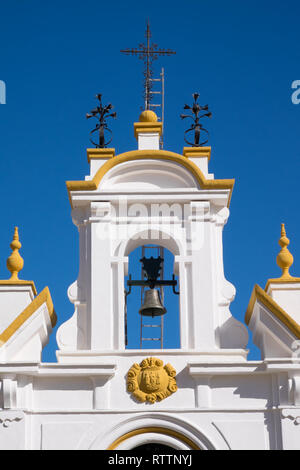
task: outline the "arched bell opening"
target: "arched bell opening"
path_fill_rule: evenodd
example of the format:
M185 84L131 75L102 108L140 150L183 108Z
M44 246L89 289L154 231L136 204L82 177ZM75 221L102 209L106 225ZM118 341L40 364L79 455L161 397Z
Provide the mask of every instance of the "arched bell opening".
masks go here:
M168 249L159 245L149 244L134 249L129 255L128 276L125 276L125 349L180 349L179 289L179 279L174 273L174 256Z

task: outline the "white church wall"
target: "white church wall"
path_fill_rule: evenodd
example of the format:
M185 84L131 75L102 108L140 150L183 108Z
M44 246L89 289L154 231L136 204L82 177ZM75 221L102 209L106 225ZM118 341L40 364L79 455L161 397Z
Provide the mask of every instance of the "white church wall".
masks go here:
M1 411L0 409L0 450L6 450L4 451L15 450L24 450L26 447L26 419L28 419L22 411L9 411L11 410Z
M73 378L66 379L54 377L56 378L36 378L33 385L34 389L33 394L33 406L35 410L61 410L93 410L93 387L92 380Z

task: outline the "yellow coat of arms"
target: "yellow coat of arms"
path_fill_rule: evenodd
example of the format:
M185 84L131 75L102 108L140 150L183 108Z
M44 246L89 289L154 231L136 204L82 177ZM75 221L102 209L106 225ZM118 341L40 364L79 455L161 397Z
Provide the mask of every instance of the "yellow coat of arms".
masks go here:
M159 359L151 357L143 360L140 364L134 364L130 369L127 376L127 389L138 401L143 402L155 403L157 401L161 401L177 391L177 386L175 377L176 373L175 369L169 364L163 366L163 361Z

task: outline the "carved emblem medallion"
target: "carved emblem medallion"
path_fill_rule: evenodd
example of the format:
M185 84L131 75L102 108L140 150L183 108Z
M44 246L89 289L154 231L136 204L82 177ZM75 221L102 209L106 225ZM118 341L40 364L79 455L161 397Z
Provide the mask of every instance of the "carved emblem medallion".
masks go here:
M127 376L127 389L138 401L143 402L155 403L157 401L161 401L168 397L178 390L175 377L176 373L175 369L169 364L164 366L162 360L152 357L143 360L140 364L134 364L130 369Z

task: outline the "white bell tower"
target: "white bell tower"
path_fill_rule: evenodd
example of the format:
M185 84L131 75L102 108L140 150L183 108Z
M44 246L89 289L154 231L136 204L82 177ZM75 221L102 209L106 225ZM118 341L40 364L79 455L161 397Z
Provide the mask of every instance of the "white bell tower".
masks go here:
M130 354L125 350L124 309L124 279L128 272L128 256L136 247L153 244L166 248L175 256L174 273L179 279L180 301L180 349L176 353L185 355L199 353L204 357L228 356L233 360L245 360L248 337L246 327L232 317L229 307L235 296L235 287L224 278L222 236L223 228L228 221L230 200L235 180L218 180L207 170L211 154L211 147L196 147L184 148L182 155L158 149L162 126L154 112L147 110L142 113L138 122L133 125L139 149L116 156L114 149L87 149L91 172L83 182L67 182L72 208L72 218L79 231L80 245L80 270L78 278L69 288L68 295L75 308L74 316L60 327L57 336L59 348L57 355L59 362L85 360L99 361L106 354ZM149 351L143 350L143 354L149 355Z

